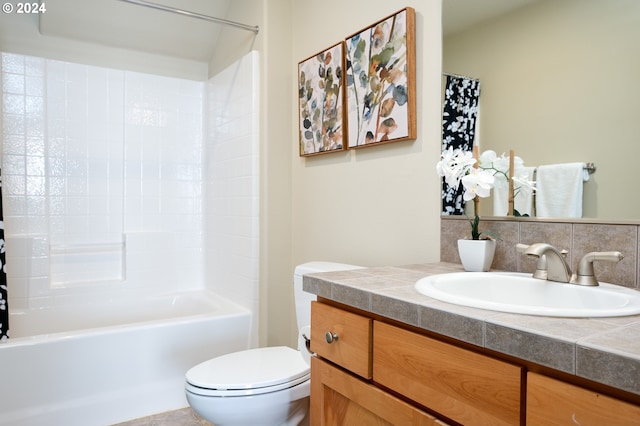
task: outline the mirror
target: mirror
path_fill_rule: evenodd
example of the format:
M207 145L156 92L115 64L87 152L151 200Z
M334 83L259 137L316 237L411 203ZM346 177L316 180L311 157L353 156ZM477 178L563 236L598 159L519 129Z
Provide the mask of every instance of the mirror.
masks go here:
M498 0L480 2L476 0L443 0L443 72L477 78L481 81L480 110L476 133L481 152L488 149L508 154L511 149L529 166L570 162L593 162L597 169L584 184L583 217L610 220L637 220L640 209L640 196L635 190L636 170L640 170L640 139L635 130L640 119L640 20L640 2L636 0ZM482 203L482 215L491 215L491 203Z

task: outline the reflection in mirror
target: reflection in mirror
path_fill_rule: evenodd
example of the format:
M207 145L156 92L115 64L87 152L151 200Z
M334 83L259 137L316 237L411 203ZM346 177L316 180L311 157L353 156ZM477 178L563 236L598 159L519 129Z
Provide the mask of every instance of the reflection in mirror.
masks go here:
M492 149L499 155L513 150L529 166L576 162L595 163L597 170L584 185L583 217L611 220L638 219L640 212L640 195L635 191L636 173L640 159L640 145L635 129L640 117L640 85L637 80L640 76L640 0L500 0L481 2L474 0L443 0L443 72L464 75L479 79L481 83L480 110L476 137L481 151ZM491 13L491 7L504 2L511 7L515 4L522 6L490 18L481 13ZM465 11L484 20L454 28L464 18ZM491 202L481 205L481 215L492 215Z

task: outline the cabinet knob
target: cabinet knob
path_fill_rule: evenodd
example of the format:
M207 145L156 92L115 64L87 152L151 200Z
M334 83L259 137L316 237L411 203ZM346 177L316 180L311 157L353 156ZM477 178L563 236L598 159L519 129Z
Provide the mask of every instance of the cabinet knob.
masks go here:
M338 336L339 337L337 333L333 333L329 331L327 333L326 331L325 338L327 343L331 344L333 341L338 340Z

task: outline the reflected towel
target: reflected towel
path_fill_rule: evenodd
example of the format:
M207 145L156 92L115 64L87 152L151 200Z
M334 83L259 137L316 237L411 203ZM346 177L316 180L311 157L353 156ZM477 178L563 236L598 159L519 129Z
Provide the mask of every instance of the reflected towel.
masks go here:
M527 215L532 216L533 210L533 191L530 187L526 186L521 188L514 200L514 208L522 215ZM524 167L522 173L519 174L519 177L525 178L530 182L534 180L535 167Z
M508 216L508 205L509 195L508 186L506 179L503 175L496 175L496 183L493 192L493 216ZM533 203L533 194L530 188L523 188L519 191L513 191L517 194L514 199L514 209L518 211L521 215L532 215ZM532 181L535 167L521 167L516 169L517 176Z
M539 166L537 170L536 183L536 216L541 217L582 217L583 182L589 180L589 175L585 168L585 163L563 163L561 164L547 165Z

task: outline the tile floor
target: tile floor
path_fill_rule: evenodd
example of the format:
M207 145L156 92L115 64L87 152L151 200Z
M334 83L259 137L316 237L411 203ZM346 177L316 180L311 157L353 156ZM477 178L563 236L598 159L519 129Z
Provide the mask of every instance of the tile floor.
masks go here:
M128 421L112 426L213 426L213 424L205 420L200 417L188 407L181 409L167 412Z

